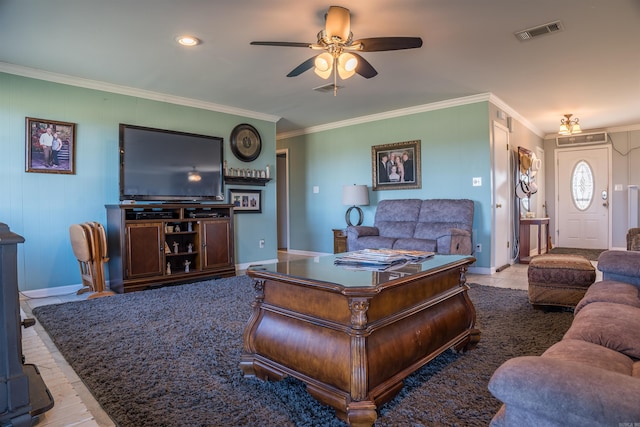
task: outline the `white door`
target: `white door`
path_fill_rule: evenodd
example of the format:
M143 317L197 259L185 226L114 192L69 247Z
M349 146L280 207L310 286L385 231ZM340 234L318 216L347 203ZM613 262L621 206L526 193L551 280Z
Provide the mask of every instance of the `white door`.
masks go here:
M494 205L493 214L494 218L493 229L493 234L494 238L492 242L493 266L499 268L510 264L510 231L512 230L510 209L511 205L511 191L509 161L509 129L493 121L493 193Z
M278 244L277 248L280 250L289 250L289 191L288 168L288 150L278 150L276 154L276 193L277 201L277 236Z
M611 150L609 146L599 146L556 151L557 167L556 171L557 217L557 246L573 248L604 249L609 248L609 191Z

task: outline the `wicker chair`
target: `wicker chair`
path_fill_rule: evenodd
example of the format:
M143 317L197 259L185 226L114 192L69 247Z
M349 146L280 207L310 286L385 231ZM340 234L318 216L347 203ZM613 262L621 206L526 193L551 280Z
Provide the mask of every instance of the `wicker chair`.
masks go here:
M627 250L636 251L640 251L640 228L630 228L627 233Z

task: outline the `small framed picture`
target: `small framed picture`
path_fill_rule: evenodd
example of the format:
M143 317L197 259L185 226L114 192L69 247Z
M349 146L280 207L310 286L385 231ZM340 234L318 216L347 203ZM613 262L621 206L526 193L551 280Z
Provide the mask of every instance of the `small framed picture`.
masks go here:
M420 140L417 140L372 146L372 189L375 191L380 190L403 189L417 189L421 188L421 167Z
M51 120L26 117L26 172L65 174L75 174L75 146L76 124Z
M234 213L262 213L261 190L251 190L229 189L229 198L230 202L234 207Z

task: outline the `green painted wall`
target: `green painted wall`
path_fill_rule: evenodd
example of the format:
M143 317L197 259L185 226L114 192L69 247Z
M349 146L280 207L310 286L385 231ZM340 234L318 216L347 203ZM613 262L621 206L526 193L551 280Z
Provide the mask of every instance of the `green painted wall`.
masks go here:
M365 184L370 187L370 206L362 207L365 214L364 225L372 225L377 201L385 199L416 198L468 198L475 202L474 226L475 242L483 244L483 252L477 255L479 267L490 267L491 253L491 168L489 102L478 103L413 114L278 140L277 149L288 149L290 170L290 249L329 253L333 251L332 228L345 228L344 214L347 207L341 204L342 185ZM413 190L395 190L371 191L372 179L371 146L411 140L421 140L422 188ZM483 186L472 187L472 177L481 177ZM320 188L318 193L313 192L314 185Z
M70 246L68 230L70 224L88 221L106 222L105 204L118 204L119 173L118 164L118 123L124 123L224 137L225 143L224 158L228 160L230 167L248 167L254 169L263 169L268 165L275 166L275 123L235 115L49 82L7 74L0 73L0 126L3 135L0 139L0 221L8 224L12 231L25 237L25 244L19 245L18 262L20 290L30 290L80 284L79 268ZM68 175L25 172L25 117L30 117L76 123L76 174ZM248 187L226 186L225 191L229 188L258 188L263 190L263 214L236 214L235 219L236 245L236 263L240 264L260 260L277 258L276 231L275 186L273 182L264 187ZM240 162L231 154L228 139L233 127L240 123L249 123L255 126L262 136L263 150L259 158L251 163ZM258 249L258 238L266 239L266 248Z

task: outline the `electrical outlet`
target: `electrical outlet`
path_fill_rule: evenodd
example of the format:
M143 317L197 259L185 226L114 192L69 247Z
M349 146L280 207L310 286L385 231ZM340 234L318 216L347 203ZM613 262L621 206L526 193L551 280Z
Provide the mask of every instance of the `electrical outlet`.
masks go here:
M265 247L265 239L260 239L259 242L259 248L261 248L261 249Z
M482 244L478 243L477 245L476 243L475 249L476 253L478 253L482 252Z

